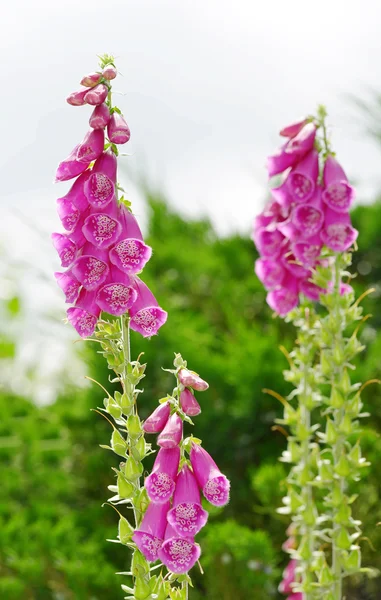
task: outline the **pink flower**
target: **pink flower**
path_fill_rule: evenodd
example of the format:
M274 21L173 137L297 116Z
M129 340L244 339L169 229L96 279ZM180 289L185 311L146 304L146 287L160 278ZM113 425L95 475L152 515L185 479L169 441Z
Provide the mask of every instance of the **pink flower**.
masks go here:
M84 162L78 160L77 154L80 144L78 144L72 151L68 157L61 162L60 162L56 171L55 182L64 181L69 180L79 175L84 172L87 168L89 163Z
M283 594L289 594L293 592L292 584L296 582L296 573L297 561L293 559L289 563L283 573L282 580L279 585L278 591Z
M313 198L306 203L296 205L293 209L292 212L291 220L300 231L303 238L309 238L317 234L320 230L324 222L324 215L321 198L321 191L318 187L315 191Z
M314 193L319 170L319 156L317 150L313 149L305 156L305 158L294 167L289 174L287 180L287 187L290 194L294 201L299 202L306 202L312 197Z
M81 162L88 164L93 161L99 158L103 151L104 147L104 133L103 129L91 129L87 134L79 146L77 150L77 159Z
M190 387L197 391L204 391L209 388L209 384L198 376L198 374L194 372L184 368L182 368L178 373L178 377L181 384L187 387Z
M101 311L95 302L95 292L88 292L84 289L82 289L76 302L74 307L68 308L67 315L69 321L81 337L85 338L91 336L94 332Z
M288 281L292 282L294 277L297 278L304 278L310 275L310 270L304 267L303 265L299 264L297 260L292 251L287 251L280 259L282 263L285 267L289 273L288 276L292 278ZM284 282L281 284L284 285Z
M198 444L192 443L190 454L191 464L199 486L202 491L205 498L212 504L216 506L223 506L229 502L229 496L230 484L227 478L220 471L210 455Z
M161 432L164 428L168 420L170 413L170 405L168 401L164 403L159 405L153 412L145 421L143 425L143 430L147 433L157 433Z
M71 93L66 99L67 103L68 103L73 106L82 106L86 104L86 102L84 98L88 91L87 87L81 89Z
M177 413L173 413L168 419L163 430L162 430L157 439L158 445L165 449L169 449L178 446L181 441L182 437L183 429L183 421Z
M197 481L194 475L187 465L184 465L177 477L175 490L173 500L173 508L169 511L167 516L168 522L173 528L177 534L183 537L192 536L196 535L207 522L208 513L202 508L199 489Z
M157 560L159 551L163 543L165 530L167 525L167 514L170 507L169 502L157 504L151 502L148 506L141 523L139 527L134 533L132 537L133 540L139 549L148 561L153 562Z
M255 263L255 272L259 280L261 281L265 288L269 290L274 288L281 284L286 272L284 266L277 260L263 258L259 258Z
M106 127L110 119L110 113L109 109L107 105L103 103L95 107L90 117L89 122L90 127L94 129L102 129Z
M100 81L102 77L102 73L93 72L83 77L80 83L87 88L96 86ZM86 89L86 93L90 90Z
M291 138L295 137L303 128L308 122L308 119L304 118L290 124L282 128L279 134L284 137Z
M96 297L96 302L101 309L115 316L120 316L126 313L131 307L137 299L137 292L133 286L133 282L129 276L121 272L115 267L111 265L108 277L103 285L98 289Z
M54 275L60 288L61 288L65 295L65 301L68 303L73 303L77 299L81 285L75 277L68 271L63 273L59 272L54 273Z
M358 237L358 231L353 228L351 224L349 213L339 213L329 208L327 208L325 212L325 220L323 228L320 233L321 239L326 246L336 252L343 252L349 249Z
M74 275L87 291L91 291L95 290L106 281L109 271L109 267L107 259L107 251L102 251L88 243L84 246L82 255L77 258L72 267L72 272Z
M138 296L130 310L130 315L131 319L130 323L130 327L145 337L151 337L152 335L156 335L159 329L167 320L167 312L160 308L153 294L149 289L139 278L135 277L134 282L134 286L137 292Z
M264 228L256 231L254 240L257 248L260 254L264 257L275 258L280 252L285 238L283 234L276 229Z
M306 297L312 301L319 301L320 295L326 293L326 290L318 286L312 282L306 279L306 280L300 282L300 292L304 294Z
M68 231L73 231L79 221L81 215L80 211L69 198L65 197L57 199L57 211L62 224L64 228Z
M325 188L323 192L323 201L333 210L340 213L347 213L352 204L355 196L355 190L349 183L344 171L340 165L333 156L328 156L324 166L324 171L323 175Z
M84 184L91 174L91 170L86 170L75 180L70 189L65 195L62 199L66 199L70 200L79 211L84 212L89 206L88 200L84 193Z
M186 388L180 394L180 402L181 408L186 415L191 416L196 416L201 413L201 408L199 404L190 390Z
M149 498L156 503L164 503L168 501L173 494L175 487L175 481L178 470L180 458L180 449L178 445L173 448L165 449L166 448L161 448L158 453L151 473L145 480L145 487Z
M288 168L293 166L308 152L313 148L316 132L316 128L313 123L307 123L296 135L285 144L272 156L267 159L267 168L269 176L271 177L284 171Z
M271 309L281 316L285 316L298 305L298 299L299 285L298 280L290 274L284 281L281 287L271 291L267 295L266 300Z
M83 227L83 233L87 240L95 246L102 249L108 248L116 242L120 236L122 229L120 222L116 219L111 217L107 214L101 213L91 213L85 220Z
M110 150L102 153L95 163L93 168L84 186L84 192L91 205L99 209L104 209L114 197L116 180L117 166L117 160L115 154Z
M72 263L76 257L77 253L77 248L75 243L69 239L66 235L58 233L54 233L50 236L52 237L53 244L58 253L61 263L61 267L69 267Z
M290 193L288 181L287 176L286 179L277 187L270 189L271 194L274 199L282 208L287 214L289 210L293 203L293 198Z
M117 69L111 65L107 65L103 70L102 73L103 77L107 80L113 80L117 75Z
M165 540L159 552L159 558L171 572L178 574L186 573L192 568L199 558L201 553L200 546L194 542L193 538L190 537L186 538L178 536L172 527L168 524L165 534Z
M84 98L86 103L92 105L99 105L103 103L106 99L108 94L108 89L106 85L102 84L99 84L94 87L90 89L87 93Z
M305 241L298 242L291 245L292 251L296 259L306 267L312 267L315 265L316 261L320 255L322 247L322 242L319 234L312 237Z
M129 141L130 137L130 131L126 122L124 118L120 113L114 112L111 117L108 123L107 128L108 137L111 142L117 144L123 144Z

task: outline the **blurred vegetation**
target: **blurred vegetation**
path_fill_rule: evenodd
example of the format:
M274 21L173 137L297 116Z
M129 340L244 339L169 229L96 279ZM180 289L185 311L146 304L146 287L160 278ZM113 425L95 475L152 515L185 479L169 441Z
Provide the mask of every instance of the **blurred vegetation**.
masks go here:
M145 279L169 313L168 324L150 342L134 334L132 346L134 356L143 351L148 365L141 402L141 417L145 417L173 384L161 367L170 367L174 352L181 352L188 364L211 384L209 390L198 397L203 409L193 430L232 482L232 500L224 510L212 509L208 524L198 537L202 545L203 577L196 568L192 571L196 587L190 594L191 600L249 600L279 598L276 589L286 558L281 550L288 519L275 513L284 491L285 467L276 461L285 445L283 434L270 430L275 417L281 414L281 405L261 391L268 387L286 395L289 390L281 375L287 365L278 345L293 347L293 328L273 316L264 301L265 292L252 271L256 254L250 239L235 235L220 240L207 220L187 221L171 210L161 198L146 193L150 209L149 242L156 252L145 271ZM69 385L52 406L38 408L28 398L16 397L5 389L0 394L0 459L3 466L0 489L0 598L7 600L108 600L124 597L120 589L121 578L114 572L127 570L129 557L127 548L105 541L116 536L117 516L109 506L100 507L110 494L106 486L114 482L111 467L117 465L117 457L98 447L108 442L111 431L106 421L89 409L102 405L103 395L99 387L73 388ZM355 209L353 215L355 226L360 230L359 249L354 260L359 274L354 283L358 294L372 286L377 291L362 302L366 310L374 316L363 325L362 340L368 345L354 375L358 381L381 377L381 312L377 312L381 291L381 203ZM371 414L362 437L362 445L373 466L356 490L360 496L356 504L357 515L364 521L364 564L381 569L381 486L378 470L381 458L381 388L369 385L362 395ZM88 373L107 387L108 373L94 343L78 344ZM379 579L349 582L347 600L381 599ZM3 318L18 320L22 305L16 296L2 306ZM1 336L1 360L13 358L15 340Z

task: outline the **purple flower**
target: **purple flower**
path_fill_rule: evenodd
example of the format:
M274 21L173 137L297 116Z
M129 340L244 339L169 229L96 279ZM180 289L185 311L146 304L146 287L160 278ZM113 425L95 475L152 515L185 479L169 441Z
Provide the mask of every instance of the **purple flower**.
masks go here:
M82 289L76 302L74 307L68 308L67 315L69 321L81 337L85 338L91 336L94 331L101 311L95 302L95 292L88 292L84 289Z
M87 87L81 89L71 93L66 99L66 100L70 105L75 106L82 106L86 104L86 102L84 98L88 91Z
M329 208L327 208L325 212L325 220L323 228L320 234L321 239L327 247L336 252L345 252L354 243L358 235L358 231L354 229L351 225L350 217L348 213L339 213Z
M282 207L283 211L288 213L290 208L293 203L293 197L291 196L287 177L278 187L272 188L270 190L272 196L275 201Z
M108 248L116 242L120 236L122 230L122 226L118 220L111 217L107 214L101 213L91 213L86 219L83 226L83 233L87 240L95 246L102 249Z
M165 534L165 540L159 552L159 558L171 572L178 574L186 573L192 568L199 558L201 553L200 546L194 542L193 538L186 538L178 536L172 527L168 524Z
M280 285L284 277L286 272L284 267L278 260L274 260L267 258L258 258L255 263L255 272L258 278L262 283L266 289L270 290Z
M287 178L287 187L290 194L294 201L299 202L306 202L312 197L314 193L319 170L319 159L318 150L312 149L298 165L292 169Z
M152 255L152 249L143 242L143 238L135 217L124 207L121 208L121 219L123 231L120 239L116 245L110 250L110 261L123 271L132 274L141 271Z
M102 129L106 127L110 119L110 113L109 109L107 105L103 103L95 107L90 117L89 122L90 127L94 129Z
M98 209L104 209L114 197L116 180L117 166L117 160L115 154L110 150L102 153L95 163L93 168L84 186L84 192L91 205Z
M345 173L341 166L333 156L328 156L324 166L324 171L323 175L324 181L323 201L333 210L340 213L347 213L352 204L355 196L355 189L349 184Z
M291 250L285 253L281 258L282 263L288 271L291 276L297 278L304 278L310 275L310 270L299 263L294 255ZM282 286L285 284L282 282Z
M51 236L54 246L58 253L61 263L61 267L69 267L75 259L77 254L77 248L75 243L69 239L66 235L58 233L53 233Z
M129 310L136 300L137 296L137 292L133 286L133 282L129 276L122 272L112 265L111 264L109 274L104 284L97 290L96 301L99 307L110 314L117 316L120 316L124 314Z
M158 453L151 473L145 480L145 487L149 498L156 503L164 503L168 501L173 494L175 487L175 481L178 470L180 458L180 449L178 445L173 448L167 449L161 448Z
M61 162L60 162L56 171L55 182L70 180L71 179L78 176L86 170L88 166L88 163L79 161L77 157L77 152L81 144L77 144L68 157Z
M102 77L102 73L93 72L83 77L80 83L87 88L96 86L100 81ZM86 93L90 90L86 89Z
M197 481L194 475L187 465L184 465L178 475L173 500L173 508L169 511L167 516L168 522L173 528L177 534L183 537L192 536L196 535L207 522L208 513L202 508L199 489Z
M276 229L264 228L256 231L254 240L257 248L260 254L265 257L274 258L279 255L282 246L285 238L283 234Z
M72 271L74 275L80 282L86 290L91 291L96 290L106 279L109 272L109 268L107 260L107 251L102 251L87 243L83 249L83 254L77 258L72 267Z
M130 311L130 315L131 319L130 323L130 327L145 337L156 335L159 329L167 320L167 312L160 308L153 294L149 289L139 278L135 277L134 282L134 286L137 292L138 296Z
M63 197L63 199L67 199L71 201L77 209L83 212L89 207L89 204L86 196L84 193L84 185L91 173L91 170L86 170L75 180L70 189Z
M108 89L106 85L102 84L99 84L94 87L90 89L87 93L84 98L86 103L92 105L99 105L103 103L106 99L108 94Z
M65 295L65 301L68 303L73 303L77 299L81 285L77 279L68 271L62 273L58 272L54 273L55 278L56 276L57 283L64 293Z
M107 128L108 137L111 142L117 144L123 144L129 141L130 137L130 131L128 126L124 118L120 113L114 112L111 117L108 123Z
M271 309L281 316L285 316L298 305L298 299L299 286L298 279L290 274L283 282L281 287L271 291L267 295L266 300Z
M191 387L197 391L204 391L209 388L209 384L201 378L200 378L198 374L185 368L181 368L178 373L178 377L181 384L187 387Z
M117 69L111 65L107 65L103 70L102 73L103 77L107 80L112 80L116 78L117 74Z
M306 267L313 267L316 263L316 261L320 255L322 247L322 242L319 234L310 238L306 241L298 242L291 245L292 251L296 259Z
M278 133L283 137L292 138L296 136L303 128L308 122L309 121L305 118L304 118L290 124L282 128L280 132Z
M73 231L78 223L81 215L80 211L69 198L65 197L57 199L57 211L62 224L64 228L68 231Z
M196 416L201 413L201 408L199 404L190 390L186 388L180 394L180 404L181 408L186 415L191 416Z
M162 430L157 439L158 445L166 449L170 449L178 446L181 441L182 437L183 429L183 421L177 413L173 413L168 419L163 430Z
M76 245L79 251L87 242L87 241L83 233L83 226L86 219L89 213L89 210L87 210L82 214L81 214L74 229L67 235Z
M205 498L212 504L216 506L222 506L228 503L229 497L230 484L227 478L220 471L210 455L198 444L192 443L190 454L191 464L199 486L202 491Z
M292 559L288 564L282 575L282 580L279 585L278 591L283 594L289 594L293 592L292 584L296 582L296 574L297 560Z
M171 504L168 502L157 504L151 502L145 512L142 522L139 527L134 533L132 537L133 540L139 549L148 561L153 562L157 560L159 551L163 543L167 522L167 514Z
M161 432L164 428L168 420L170 413L170 405L168 401L164 403L159 405L153 412L145 421L143 425L143 430L147 433L157 433Z
M307 298L313 301L319 301L320 295L326 293L326 290L318 286L312 282L306 279L306 280L300 282L300 292L304 294Z
M77 159L81 162L88 164L93 161L99 158L103 152L104 146L104 129L90 129L87 133L77 150Z
M267 158L267 168L269 176L271 177L284 171L288 168L293 166L308 152L313 148L316 132L316 126L312 123L307 123L296 135L285 144L273 155Z
M322 227L324 220L324 215L321 197L321 191L318 187L315 192L314 197L306 203L296 205L292 211L291 220L301 232L301 237L306 238L310 238L319 232Z

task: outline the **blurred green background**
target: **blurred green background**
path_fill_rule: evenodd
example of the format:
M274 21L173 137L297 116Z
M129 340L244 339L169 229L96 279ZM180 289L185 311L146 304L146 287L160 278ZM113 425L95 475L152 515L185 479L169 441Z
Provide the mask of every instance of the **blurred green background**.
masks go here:
M161 305L170 312L168 322L151 342L134 335L132 345L133 356L144 351L148 368L140 403L142 417L146 417L162 396L173 388L171 376L161 368L171 366L174 351L182 353L189 366L209 382L210 390L197 396L203 408L193 430L232 482L231 502L223 511L212 509L209 523L200 534L204 575L193 569L195 586L190 595L191 600L236 600L280 598L276 590L286 558L281 549L289 519L274 512L284 492L285 467L276 461L285 445L284 435L270 430L274 420L281 412L281 405L261 391L265 386L286 395L289 389L282 379L282 370L287 366L278 345L292 347L294 333L291 326L273 317L264 302L265 292L252 271L256 252L250 239L238 236L219 238L207 220L187 221L171 210L160 195L146 191L149 213L148 242L156 251L145 271L145 280L151 285ZM117 516L111 508L100 506L111 494L106 487L114 482L112 468L119 459L98 445L108 443L111 431L106 421L89 409L102 405L103 395L97 386L74 385L68 374L71 366L63 364L55 403L42 407L33 402L30 395L15 394L9 376L21 342L14 324L21 320L25 306L17 291L17 279L21 274L12 269L11 261L5 277L15 279L12 293L2 299L1 368L3 384L0 394L0 454L2 466L0 488L0 597L9 600L110 600L124 597L119 585L124 581L114 572L128 569L130 551L105 539L116 537ZM360 230L359 249L354 258L354 268L360 272L354 283L357 295L373 285L377 291L363 301L365 311L374 315L362 328L361 338L368 347L357 364L356 380L381 378L381 314L378 310L381 291L381 201L356 208L353 214L354 225ZM356 514L364 521L364 564L381 569L381 481L379 474L381 455L381 389L371 385L362 394L370 415L361 438L364 452L373 465L357 488ZM75 351L82 360L79 373L91 375L107 386L108 371L94 344L75 344ZM348 581L347 600L381 598L379 579ZM46 317L49 323L61 326L64 306L61 310ZM26 376L33 385L34 372L32 368Z

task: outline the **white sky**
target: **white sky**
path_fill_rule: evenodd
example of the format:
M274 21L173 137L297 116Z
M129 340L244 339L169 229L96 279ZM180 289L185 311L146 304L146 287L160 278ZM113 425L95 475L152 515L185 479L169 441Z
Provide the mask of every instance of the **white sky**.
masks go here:
M265 158L279 143L279 127L315 109L318 103L326 103L333 126L333 143L350 177L359 183L359 201L366 201L381 187L380 150L370 139L366 139L346 94L364 95L370 87L381 88L381 5L379 0L275 0L271 2L251 0L50 0L15 0L2 9L0 67L2 82L0 109L3 143L0 158L2 216L0 232L15 260L38 264L45 274L59 266L48 236L50 230L60 228L54 201L66 191L65 184L51 185L56 166L85 134L91 108L67 106L64 97L77 88L82 75L96 68L96 54L107 52L117 56L117 65L123 76L118 78L115 88L125 93L118 100L132 131L131 140L125 150L133 155L124 159L130 178L124 176L129 198L144 221L141 193L133 181L142 174L166 193L172 203L187 215L208 214L221 232L249 231L252 219L262 204L266 183ZM42 232L42 236L31 231L14 216L15 209ZM36 287L36 296L48 302L50 292Z

